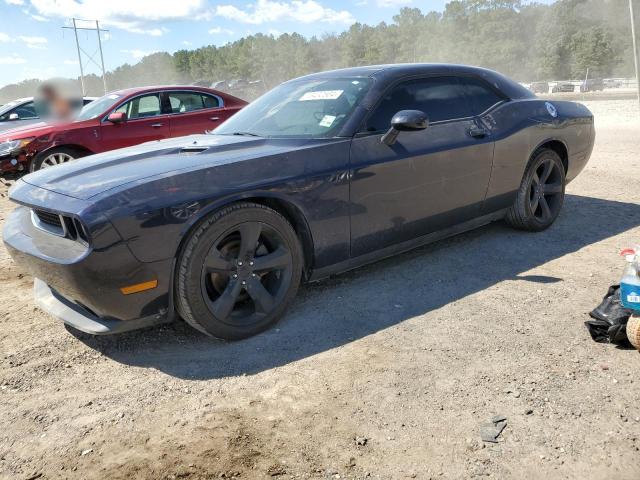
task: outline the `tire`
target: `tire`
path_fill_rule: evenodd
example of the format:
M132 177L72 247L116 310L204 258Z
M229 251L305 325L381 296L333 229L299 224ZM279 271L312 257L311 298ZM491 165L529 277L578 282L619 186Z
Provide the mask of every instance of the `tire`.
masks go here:
M566 182L564 165L557 153L549 149L540 149L534 153L528 164L516 197L515 201L506 214L506 221L515 228L530 231L541 231L551 226L559 214L563 204Z
M66 147L57 147L38 154L31 163L29 168L30 172L34 172L44 168L48 168L53 166L80 158L84 154L74 149Z
M179 314L190 325L208 335L227 340L238 340L257 334L277 322L297 293L302 274L302 250L295 232L290 223L275 210L259 204L243 202L235 204L213 213L199 224L188 237L178 257L175 284L176 305Z

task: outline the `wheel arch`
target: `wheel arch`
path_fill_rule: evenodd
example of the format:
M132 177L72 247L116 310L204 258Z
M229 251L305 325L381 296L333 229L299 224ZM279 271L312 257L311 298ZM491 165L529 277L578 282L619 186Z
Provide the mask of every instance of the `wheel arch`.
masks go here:
M59 144L55 144L50 147L42 152L43 153L54 149L63 148L67 148L75 150L81 152L86 156L96 153L85 146L79 144L71 143L61 143Z
M303 274L306 280L310 275L313 263L313 238L306 218L303 212L298 206L291 202L275 196L271 197L257 196L259 197L249 197L242 200L264 205L276 211L285 217L293 227L300 242L303 253Z
M175 260L179 257L185 243L192 231L212 213L236 203L248 202L262 205L270 208L281 214L292 226L300 242L303 253L303 273L305 280L310 277L313 266L313 254L314 248L313 237L305 215L300 207L289 199L269 192L255 192L229 197L214 203L202 210L189 222L181 233L180 241L175 253Z
M568 148L565 142L558 138L551 138L543 141L533 149L532 153L530 158L533 158L539 150L544 149L549 149L557 153L561 160L565 171L565 176L568 172L569 164Z
M60 143L58 144L53 144L49 146L45 149L37 152L33 158L39 157L39 158L49 153L54 150L65 148L71 149L80 152L85 156L94 154L94 152L84 146L78 144L70 143Z

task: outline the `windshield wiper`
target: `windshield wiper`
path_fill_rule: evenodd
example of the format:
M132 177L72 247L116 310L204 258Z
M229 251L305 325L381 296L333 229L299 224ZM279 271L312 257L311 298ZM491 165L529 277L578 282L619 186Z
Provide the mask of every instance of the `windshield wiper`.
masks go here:
M261 136L257 134L252 132L233 132L232 135L239 136L248 136L259 137Z

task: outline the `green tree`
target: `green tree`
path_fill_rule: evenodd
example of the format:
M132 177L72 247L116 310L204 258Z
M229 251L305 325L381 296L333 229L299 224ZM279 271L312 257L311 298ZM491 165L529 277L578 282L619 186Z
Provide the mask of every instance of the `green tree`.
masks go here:
M572 64L572 72L574 77L583 78L588 69L590 77L602 77L611 74L613 68L619 61L616 53L612 45L612 35L601 27L594 27L596 28L582 30L575 33L571 38Z

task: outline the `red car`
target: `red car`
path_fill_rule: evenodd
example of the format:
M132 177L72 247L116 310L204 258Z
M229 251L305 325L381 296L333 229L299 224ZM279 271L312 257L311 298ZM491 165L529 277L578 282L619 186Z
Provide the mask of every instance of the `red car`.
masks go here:
M215 128L246 105L245 101L227 94L203 87L187 86L166 86L124 89L110 93L85 106L73 121L54 123L40 123L10 130L0 133L0 172L29 170L34 171L88 155L134 145L149 141L202 133Z

